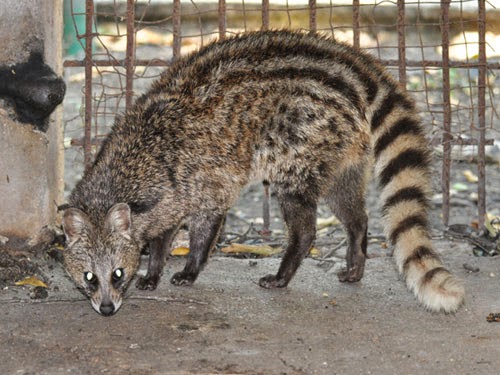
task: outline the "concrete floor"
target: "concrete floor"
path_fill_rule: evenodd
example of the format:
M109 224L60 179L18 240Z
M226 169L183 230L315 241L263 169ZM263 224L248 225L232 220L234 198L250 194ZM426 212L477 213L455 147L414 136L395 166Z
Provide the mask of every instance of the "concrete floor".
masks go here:
M58 264L48 264L45 272L51 279L48 299L38 301L30 300L28 287L10 287L0 292L0 374L298 374L496 374L500 366L500 323L487 323L486 316L491 312L500 312L500 258L477 258L472 256L470 246L466 243L439 241L438 245L448 266L464 280L468 294L466 305L455 315L433 314L422 309L398 278L392 258L383 256L369 259L363 281L352 285L338 283L335 273L339 265L326 271L314 260L307 258L287 290L264 290L257 285L258 277L277 270L279 259L247 260L213 257L193 287L173 287L167 280L173 272L182 268L184 259L170 259L159 289L153 292L144 292L131 287L120 311L112 317L100 317L73 286ZM464 269L463 263L478 267L480 272L471 273Z

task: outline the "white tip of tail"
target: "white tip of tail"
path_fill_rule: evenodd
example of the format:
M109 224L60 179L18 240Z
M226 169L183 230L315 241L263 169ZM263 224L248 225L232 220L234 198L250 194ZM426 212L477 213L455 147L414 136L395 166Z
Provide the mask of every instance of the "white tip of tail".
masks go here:
M408 285L409 288L413 290L419 301L429 310L435 312L454 313L464 303L465 291L464 287L461 281L444 268L436 268L423 277L418 284Z

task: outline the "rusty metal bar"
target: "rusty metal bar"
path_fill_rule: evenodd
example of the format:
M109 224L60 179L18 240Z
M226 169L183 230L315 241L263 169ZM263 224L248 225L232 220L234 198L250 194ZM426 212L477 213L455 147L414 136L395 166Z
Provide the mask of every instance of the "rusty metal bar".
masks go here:
M316 0L309 0L309 30L315 32L317 29L317 23L316 4Z
M480 141L478 139L474 138L453 138L450 142L451 145L456 146L476 146L478 145ZM437 146L442 144L442 141L438 139L434 139L429 143L433 146ZM485 141L485 145L494 145L494 139L486 139Z
M361 47L360 46L360 1L358 0L353 0L353 16L352 14L353 19L352 24L353 22L353 46L357 48Z
M92 134L91 128L92 118L92 81L93 59L92 52L93 34L94 0L86 0L86 11L85 42L85 57L84 61L85 71L85 87L84 91L85 99L84 128L84 139L83 143L84 159L84 163L85 169L89 168L92 163L92 146L91 142Z
M180 56L181 46L181 36L182 38L181 29L181 0L173 0L173 13L172 17L173 27L173 59L174 61Z
M260 29L264 30L264 31L269 29L269 0L262 0L262 28Z
M402 87L406 88L406 56L405 23L405 0L398 0L397 3L398 10L397 23L398 45L398 60L399 62L398 67L399 77L399 81Z
M159 59L154 59L150 60L144 59L135 59L134 62L135 66L169 66L174 62L171 60L167 61ZM126 59L120 59L122 60L115 59L117 60L94 60L94 66L103 67L126 67ZM65 60L63 64L64 67L85 67L85 60Z
M451 158L451 142L452 138L451 129L451 111L450 88L449 45L449 14L450 0L441 0L441 22L442 46L442 55L443 65L442 69L443 87L443 127L442 138L443 154L441 183L443 199L442 210L443 222L446 227L449 222L450 198L450 180Z
M485 0L478 0L478 36L479 42L478 59L479 63L478 82L478 128L479 132L478 157L478 219L480 226L484 227L486 211L486 180L485 161L486 157L485 152L486 130L486 74L487 72L486 63L486 7Z
M126 109L130 108L132 104L133 98L133 84L135 67L134 63L135 57L135 0L127 0L127 33L126 56L125 60L126 74L126 90L125 94L126 104Z
M220 39L224 39L226 35L226 4L225 0L219 0L218 5L218 21L219 37Z
M443 62L436 60L430 60L414 61L410 60L406 62L406 67L425 68L443 68ZM154 59L150 60L144 59L135 59L135 66L162 66L166 67L172 64L174 60L168 60ZM450 68L462 68L467 69L474 68L478 68L482 65L478 62L447 61ZM115 59L117 60L94 60L93 65L98 67L125 66L125 60ZM85 67L85 60L65 60L63 66L66 67ZM390 67L399 67L399 60L386 60L384 59L379 61L384 65ZM500 70L500 62L490 62L485 64L486 70Z
M263 184L264 193L263 191L263 224L262 229L260 233L264 239L269 240L272 232L270 229L270 191L269 187L270 185L268 181L264 179Z
M406 62L406 67L427 68L442 68L443 65L442 61L434 60L430 60L414 61L410 60ZM142 59L135 59L135 66L168 66L172 64L174 60L150 59L152 60ZM479 68L481 64L473 62L449 61L447 65L451 68L462 68L466 69L473 68ZM117 60L94 60L94 66L108 67L113 66L125 66L125 60L115 59ZM63 66L66 67L85 67L85 60L65 60ZM399 64L398 60L387 60L383 59L379 61L384 65L390 67L398 67ZM500 70L500 63L490 62L486 64L487 70Z

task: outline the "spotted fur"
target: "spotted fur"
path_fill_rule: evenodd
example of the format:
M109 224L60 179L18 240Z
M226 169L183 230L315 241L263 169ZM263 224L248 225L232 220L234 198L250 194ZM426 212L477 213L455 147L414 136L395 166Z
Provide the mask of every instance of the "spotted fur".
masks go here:
M314 241L316 208L319 199L324 198L345 227L348 240L347 267L339 276L341 281L359 281L363 275L367 242L367 216L365 212L365 187L372 164L379 182L386 234L394 246L395 260L409 287L429 310L454 312L463 301L464 288L443 265L431 243L427 215L430 180L430 153L413 101L376 60L358 49L315 34L281 31L248 33L211 44L173 64L123 117L119 117L94 162L71 194L63 222L69 245L65 255L68 272L81 284L84 272L93 271L101 285L109 283L113 270L125 269L123 285L127 285L135 272L142 247L149 243L150 258L147 276L137 279L137 288L154 289L160 280L165 254L181 222L188 222L190 230L190 251L185 268L170 279L175 285L188 285L195 281L214 244L227 211L235 201L242 187L253 180L270 182L280 203L289 234L288 246L277 274L261 278L259 284L266 288L287 286ZM112 244L105 244L109 236L119 236L126 244L126 256ZM110 301L110 286L101 290L94 306L99 312L103 300Z

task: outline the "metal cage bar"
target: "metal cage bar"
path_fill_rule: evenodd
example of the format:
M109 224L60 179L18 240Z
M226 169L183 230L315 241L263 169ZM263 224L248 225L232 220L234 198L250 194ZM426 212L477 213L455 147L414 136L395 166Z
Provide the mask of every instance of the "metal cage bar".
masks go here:
M442 212L444 225L448 225L449 221L450 201L450 183L451 161L452 133L451 132L451 109L450 86L449 46L449 14L450 0L441 0L441 24L442 46L442 65L443 93L443 123L442 138L443 154L441 183L443 198Z
M479 66L478 75L478 125L479 131L478 154L478 219L480 224L484 226L484 221L486 213L486 173L485 164L486 156L485 152L486 138L486 76L487 69L486 58L486 7L485 0L478 0L479 9L478 14L478 48L479 46L478 55Z
M93 60L92 50L93 38L93 32L94 4L93 0L86 0L86 11L85 34L85 56L84 60L85 72L85 84L84 91L85 101L84 124L84 136L83 140L84 160L85 168L88 168L92 162L92 135L91 131L92 117L92 82Z

